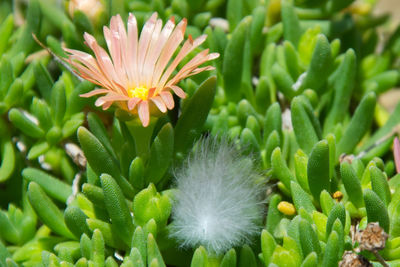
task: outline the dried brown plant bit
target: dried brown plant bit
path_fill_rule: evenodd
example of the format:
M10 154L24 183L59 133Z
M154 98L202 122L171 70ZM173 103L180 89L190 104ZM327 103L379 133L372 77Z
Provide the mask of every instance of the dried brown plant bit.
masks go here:
M368 267L373 266L368 260L361 255L359 255L351 251L345 251L342 258L342 261L339 262L339 267Z
M359 248L362 250L366 250L374 252L383 249L385 246L386 240L388 239L388 235L379 225L379 223L373 222L374 223L369 223L365 229L366 230L361 230L356 233L356 237L355 238L356 240L359 244Z
M339 160L340 163L346 161L351 164L354 159L354 155L348 155L344 153L340 155Z
M86 168L87 160L81 148L75 144L73 143L69 143L65 144L65 150L66 152L77 166L83 169L85 169Z

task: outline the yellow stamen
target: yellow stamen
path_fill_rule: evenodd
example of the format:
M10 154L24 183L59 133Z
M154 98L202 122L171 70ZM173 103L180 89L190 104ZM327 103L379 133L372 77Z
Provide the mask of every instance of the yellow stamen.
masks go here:
M135 98L133 97L139 98L143 100L147 100L148 98L149 89L145 87L141 86L137 87L128 89L128 96L131 98Z
M296 210L293 204L285 201L281 201L278 205L277 207L280 212L286 215L294 215L296 212Z

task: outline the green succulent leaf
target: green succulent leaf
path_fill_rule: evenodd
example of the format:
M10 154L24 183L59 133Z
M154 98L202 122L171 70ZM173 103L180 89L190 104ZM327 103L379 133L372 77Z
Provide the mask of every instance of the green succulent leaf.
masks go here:
M325 248L325 251L323 260L322 265L325 266L337 266L339 261L338 256L339 250L338 252L339 245L338 247L339 239L338 234L334 231L333 230L329 236L327 244Z
M56 82L51 90L51 107L53 112L52 113L56 125L62 125L65 114L66 108L66 100L65 87L64 83L60 78L60 80Z
M253 251L248 245L246 245L242 247L239 254L238 267L255 267L257 266L257 262Z
M306 154L300 149L294 154L294 161L295 173L296 179L304 191L309 192L310 192L309 185L308 186L307 168L308 158Z
M291 181L295 181L295 177L291 171L287 166L286 162L285 162L281 153L281 149L277 146L272 153L271 158L271 164L273 175L277 178L284 184L287 189L290 189L290 185Z
M96 114L91 112L87 115L87 119L91 133L97 138L110 154L111 156L116 157L114 150L113 150L111 142L107 134L107 131L105 127L100 118Z
M231 38L228 42L225 49L223 63L222 72L224 79L224 88L227 99L231 101L238 102L241 98L242 92L241 92L243 65L243 55L247 34L251 21L251 17L244 17L240 22L233 32ZM229 2L240 2L242 1L232 0Z
M274 150L281 145L280 137L278 132L275 129L270 135L267 140L265 147L265 155L266 167L270 167L271 165L271 157Z
M130 256L131 257L133 261L137 257L131 253L135 254L139 253L141 261L143 264L146 262L147 256L147 251L146 249L147 247L145 234L143 230L139 225L135 230L133 235L132 242L131 246L132 248ZM135 249L137 251L132 251Z
M78 130L78 138L81 145L83 151L91 167L99 177L102 173L107 173L111 175L117 182L123 191L125 195L129 197L133 197L134 193L133 187L129 183L126 178L121 175L118 165L98 139L84 127L80 127Z
M311 192L315 200L319 200L320 195L323 190L330 191L330 168L332 168L329 163L330 162L329 151L329 146L327 140L322 140L315 145L312 150L309 158L307 168L308 184Z
M144 180L145 174L145 169L143 161L140 157L136 157L131 163L129 169L129 181L135 189L142 189L145 185L145 178Z
M70 206L68 207L67 207L64 213L64 220L67 226L72 233L78 238L84 233L88 235L90 232L88 225L87 227L86 219L88 218L85 214L79 207L74 206Z
M281 109L279 103L273 103L268 109L265 114L263 134L264 140L265 142L270 135L275 129L279 134L281 138L282 132L282 116Z
M93 233L92 240L92 249L93 247L92 255L92 259L94 263L95 266L100 266L98 267L104 266L105 256L105 246L103 237L101 231L97 229L95 229Z
M349 154L353 152L356 146L364 135L368 130L372 122L376 101L376 95L372 92L367 94L363 97L354 114L342 137L338 143L337 148L337 157L343 153Z
M346 161L345 161L340 164L340 171L342 180L348 196L350 200L355 206L359 208L363 206L364 204L361 183L356 173L351 164Z
M151 183L158 183L162 178L165 174L169 167L173 157L174 141L174 131L171 124L167 122L161 129L153 142L151 146L149 162L146 169L146 184Z
M272 266L282 266L286 267L293 266L300 266L300 262L297 262L295 258L293 257L292 256L292 251L290 251L280 246L277 246L275 249L273 254L272 257L271 263L276 264ZM272 264L268 265L271 266L271 265Z
M298 89L301 92L309 88L314 90L321 95L325 90L321 89L326 81L331 71L332 67L332 63L331 48L328 39L323 35L321 34L317 36L316 45L314 50L312 56L310 64L300 85Z
M312 200L309 194L308 194L301 188L299 184L292 181L291 184L291 193L296 210L298 210L303 207L306 211L311 213L315 210L316 210L312 202Z
M32 168L27 168L22 171L22 176L29 182L34 182L40 186L49 196L61 202L66 203L68 199L72 193L72 189L69 185L54 177L38 169Z
M135 196L133 203L133 211L135 215L135 223L143 227L149 220L154 219L159 227L165 225L168 218L170 214L172 207L171 203L169 199L166 195L160 195L153 184L151 184L145 189L144 189Z
M149 235L148 233L147 244L147 250L148 260L147 262L149 265L152 264L153 260L157 260L158 264L158 266L162 267L166 267L165 263L164 262L160 251L155 240L153 235L150 233Z
M16 106L21 100L21 95L23 95L23 80L20 78L16 78L13 82L9 88L7 93L4 99L4 103L9 107Z
M271 258L276 246L276 242L274 238L268 231L264 229L261 234L261 247L263 260L266 266L271 262Z
M125 260L123 264L126 264L123 266L134 266L143 267L147 266L143 263L140 253L137 248L132 248L130 253L129 258L125 258Z
M314 146L320 139L320 131L316 123L317 120L314 115L310 108L301 96L294 98L291 103L291 115L293 127L297 142L302 150L306 153L309 154Z
M123 239L120 238L119 235L116 230L112 225L108 223L98 219L92 219L90 218L86 220L88 226L91 231L93 231L96 229L100 230L104 239L104 242L110 247L122 250L126 250L128 246L124 243Z
M0 176L0 183L7 181L11 176L13 173L16 166L16 156L14 146L11 140L6 140L2 142L0 147L1 149L1 155Z
M303 252L303 255L308 255L313 252L316 252L318 256L319 255L321 254L321 249L318 238L317 234L312 227L310 223L306 220L302 219L299 224L299 230L301 247Z
M351 95L354 88L355 81L356 67L356 57L355 53L353 49L349 49L345 54L344 60L341 63L338 68L331 77L334 78L333 84L334 96L332 107L329 112L325 121L324 128L324 132L326 133L334 128L335 124L341 121L346 114L348 110L350 103Z
M46 194L36 182L30 182L28 189L28 196L30 203L38 216L44 224L46 224L50 229L56 233L68 238L75 239L74 235L70 232L66 225L64 221L64 217L62 213L58 208Z
M282 17L283 26L284 34L284 38L289 41L295 46L297 46L299 42L302 32L300 26L299 19L295 11L295 8L293 4L293 1L289 0L283 0L282 3L281 13Z
M285 96L286 98L290 99L294 98L297 94L295 90L293 88L294 81L288 72L282 67L277 63L276 63L272 66L271 73L273 78L277 86L280 90Z
M208 262L207 252L204 247L201 246L197 248L194 253L193 256L190 267L206 267Z
M0 55L2 55L6 49L8 42L9 39L13 32L14 24L14 18L13 14L9 14L5 20L1 23L0 30Z
M19 53L24 52L25 54L29 54L34 46L35 42L32 37L32 33L38 33L40 28L40 23L42 19L40 8L37 0L34 0L29 2L26 15L26 22L22 28L22 32L21 32L19 37L12 47L7 53L10 57L14 57Z
M266 229L269 233L274 233L276 228L283 217L282 214L277 208L278 205L282 199L281 195L275 194L271 197L268 212L267 214Z
M328 240L330 233L331 235L332 228L337 218L338 219L339 219L343 227L345 225L346 221L346 213L344 205L341 203L337 203L332 209L329 214L326 226L326 236Z
M13 124L25 134L28 136L35 138L40 138L44 136L45 132L33 121L25 114L18 109L14 108L8 112L9 119Z
M119 236L125 243L126 245L130 246L133 233L133 220L130 211L128 207L121 189L113 178L113 177L107 174L102 174L100 177L101 183L102 189L103 187L105 205L112 222L115 231Z
M301 265L301 267L312 267L317 265L318 263L318 257L316 252L313 252L309 254L308 255L303 261Z
M236 251L234 249L230 249L229 251L225 253L224 257L223 257L220 265L221 267L225 267L236 266L237 260Z
M387 209L384 203L377 194L373 191L369 189L364 189L363 194L364 192L364 200L367 214L368 222L379 222L379 225L383 228L385 232L389 232L390 225L390 221Z
M375 166L372 166L369 168L370 172L370 177L371 181L372 189L381 199L385 204L387 208L391 200L391 194L388 182L386 176L379 168Z
M211 77L201 84L195 94L191 97L189 102L184 110L178 120L174 130L174 140L177 140L174 143L174 152L184 154L188 151L189 147L193 144L194 140L200 136L200 132L211 108L212 102L213 102L216 90L216 76Z
M86 183L82 185L82 191L85 196L97 207L103 209L107 209L105 208L104 199L104 194L102 188L99 187L91 184Z

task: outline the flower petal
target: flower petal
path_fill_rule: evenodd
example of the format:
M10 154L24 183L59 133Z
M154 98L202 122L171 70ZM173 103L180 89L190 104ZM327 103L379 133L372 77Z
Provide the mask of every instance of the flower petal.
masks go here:
M85 32L84 37L84 38L87 44L93 51L94 52L99 66L106 78L113 83L120 83L115 72L115 70L112 62L106 51L100 46L99 46L97 42L93 36ZM117 92L120 88L116 88Z
M107 93L108 93L111 91L107 89L96 89L94 90L93 90L89 92L84 94L80 94L80 97L86 97L84 98L90 97L96 95Z
M103 79L99 77L91 70L79 63L72 61L70 61L70 64L75 68L75 72L80 76L85 79L102 87L108 88L108 89L112 90L107 81L108 80Z
M105 103L104 99L100 98L98 98L95 102L95 106L97 106L98 107L104 105L102 104L106 104Z
M173 31L174 27L175 27L174 18L172 17L165 25L160 34L157 41L154 43L154 47L146 60L147 68L146 66L145 71L148 71L149 75L146 80L146 84L149 88L152 84L152 82L156 65L156 63L168 39Z
M130 98L126 96L113 93L110 93L106 95L99 98L98 99L98 100L101 99L105 102L114 101L128 101Z
M141 85L142 83L142 79L144 64L146 56L149 46L152 35L156 25L157 19L157 14L155 11L150 18L151 19L147 20L144 26L140 35L138 51L138 66L140 78L140 80L139 84Z
M124 24L120 15L114 16L110 23L110 27L112 35L113 46L115 46L116 55L115 55L118 61L116 63L114 60L114 64L116 67L117 73L120 77L121 81L123 81L125 86L127 86L127 71L126 65L128 64L127 59L127 35L126 30Z
M214 70L216 68L213 66L204 66L206 67L197 68L195 69L186 76L187 77L194 75L195 75L201 72L206 71Z
M186 41L176 57L168 67L161 78L157 86L156 92L157 92L161 91L167 81L172 73L183 59L185 57L192 51L206 40L207 36L208 35L201 35L201 36L197 38L193 41L190 35L188 40Z
M153 87L149 89L148 94L148 98L149 98L153 97L155 92L155 88Z
M133 110L137 104L141 101L143 101L139 98L130 98L128 101L128 108L129 110Z
M107 44L108 50L111 56L116 75L118 77L118 81L119 81L124 85L126 85L126 80L125 71L123 68L122 64L121 51L120 46L119 33L115 31L115 29L110 30L110 29L105 26L104 25L103 30L104 36ZM114 23L115 25L115 16L111 18L111 23L114 27L112 28L115 28Z
M218 53L214 53L208 54L208 49L202 51L189 61L171 80L167 83L166 87L168 87L179 82L181 80L186 77L195 69L200 65L210 60L217 58L219 55Z
M160 96L157 96L150 99L153 101L153 102L162 113L165 113L167 110L167 108L164 102Z
M187 23L187 19L183 19L177 26L175 29L172 33L167 42L163 48L160 56L157 61L153 76L152 84L151 87L157 87L160 77L166 66L170 60L175 51L184 38L184 34L186 27Z
M168 88L171 88L176 95L183 99L186 98L186 93L179 87L175 85L172 85Z
M137 68L137 61L138 41L138 37L137 22L135 16L131 13L129 13L128 23L127 52L127 58L128 62L127 67L127 72L129 73L130 77L130 78L129 82L132 83L128 86L132 86L137 87L139 86L139 76Z
M163 91L159 93L159 94L169 110L173 109L174 107L174 101L172 96L170 92L166 91Z
M63 48L69 55L69 59L68 63L77 69L79 75L86 79L82 74L85 73L87 77L87 75L91 76L99 83L104 85L104 87L111 88L111 83L104 76L104 75L96 61L91 55L81 51L71 49ZM85 68L83 70L81 66Z
M102 105L102 109L104 110L107 110L113 103L113 101L109 101L111 102L107 102Z
M142 123L143 126L146 127L148 126L150 118L149 110L149 106L148 101L141 101L138 106L138 112L139 118Z
M149 87L152 78L153 72L153 70L155 66L154 54L154 50L156 49L162 26L162 20L158 19L155 26L149 45L143 67L141 80L143 86Z

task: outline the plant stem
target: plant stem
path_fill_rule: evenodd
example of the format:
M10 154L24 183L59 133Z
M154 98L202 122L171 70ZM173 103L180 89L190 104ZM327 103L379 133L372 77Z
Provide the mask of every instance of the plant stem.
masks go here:
M375 256L377 259L382 265L382 266L386 267L390 267L389 266L385 261L381 255L380 255L378 251L374 250L372 251Z
M136 154L138 156L139 156L145 161L148 159L150 151L150 145L151 139L155 125L156 125L157 118L152 117L151 116L149 125L147 127L143 127L139 119L137 118L125 122L126 125L129 131L133 137L135 142Z

